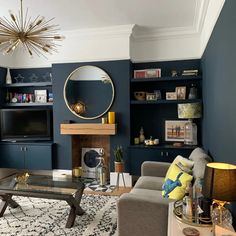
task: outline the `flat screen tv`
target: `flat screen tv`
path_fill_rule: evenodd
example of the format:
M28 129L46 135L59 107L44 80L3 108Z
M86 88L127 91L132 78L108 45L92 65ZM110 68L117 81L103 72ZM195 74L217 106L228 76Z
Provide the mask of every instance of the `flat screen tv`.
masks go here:
M51 124L51 109L26 109L18 108L16 109L1 109L1 141L31 141L50 140L52 139Z

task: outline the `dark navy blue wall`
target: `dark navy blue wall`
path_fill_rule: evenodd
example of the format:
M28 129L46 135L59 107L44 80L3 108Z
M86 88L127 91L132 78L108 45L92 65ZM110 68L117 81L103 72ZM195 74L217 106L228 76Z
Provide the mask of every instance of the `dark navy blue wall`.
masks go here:
M126 151L129 144L129 125L130 121L129 114L129 91L130 69L131 64L129 60L122 60L118 61L93 62L81 63L52 64L53 86L54 103L53 107L54 121L54 141L57 145L57 153L55 156L54 164L53 168L66 169L71 169L72 165L71 161L72 157L71 150L71 138L72 137L60 134L60 125L63 121L68 120L79 123L101 123L101 118L93 120L84 120L77 117L70 112L66 106L63 96L63 89L65 81L71 72L80 66L89 65L96 66L106 71L113 81L115 89L115 97L114 102L110 110L116 112L116 120L118 125L117 129L118 131L117 135L111 137L111 159L113 155L112 151L117 144L122 145ZM98 94L97 91L89 91L89 93L95 93L99 96L103 96L103 94ZM113 161L111 161L111 168L113 168ZM127 151L125 153L125 158L127 158Z
M231 163L236 165L236 64L235 60L236 52L236 32L235 28L236 20L236 0L226 0L224 6L216 24L203 56L202 59L203 81L204 116L203 121L203 142L204 148L208 150L213 157L215 161ZM234 207L234 213L236 217L236 207Z

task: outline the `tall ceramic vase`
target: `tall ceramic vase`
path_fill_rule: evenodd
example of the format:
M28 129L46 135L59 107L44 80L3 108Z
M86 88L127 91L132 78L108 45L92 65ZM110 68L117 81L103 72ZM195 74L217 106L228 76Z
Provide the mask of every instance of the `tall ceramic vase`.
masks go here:
M11 69L7 68L6 80L6 84L12 84L12 80L10 72L10 70Z

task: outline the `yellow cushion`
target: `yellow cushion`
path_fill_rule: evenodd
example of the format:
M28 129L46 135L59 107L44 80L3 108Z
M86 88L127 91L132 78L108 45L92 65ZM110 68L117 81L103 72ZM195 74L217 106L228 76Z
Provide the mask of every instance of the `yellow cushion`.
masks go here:
M173 161L166 174L166 177L165 178L170 175L171 166L174 165L179 162L184 166L190 169L192 169L192 168L194 164L194 162L188 159L183 157L180 155L178 155Z
M162 188L162 193L163 197L172 199L179 200L183 198L184 196L187 183L192 181L193 177L193 176L190 175L183 171L173 162L169 168L167 174L165 178L165 181Z

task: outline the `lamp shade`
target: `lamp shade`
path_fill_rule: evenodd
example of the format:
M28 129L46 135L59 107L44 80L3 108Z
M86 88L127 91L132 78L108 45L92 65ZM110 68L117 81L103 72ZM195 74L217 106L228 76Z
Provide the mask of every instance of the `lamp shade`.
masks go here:
M200 103L186 103L182 104L178 104L178 118L188 119L201 118L202 110L202 104Z
M236 166L234 165L229 164L225 163L208 163L205 170L203 186L202 192L204 197L211 199L213 199L223 201L236 201Z

